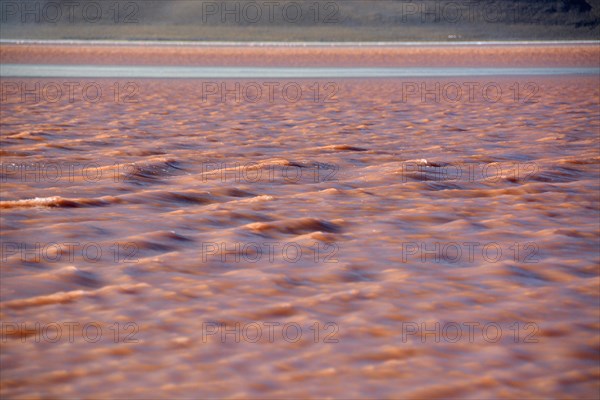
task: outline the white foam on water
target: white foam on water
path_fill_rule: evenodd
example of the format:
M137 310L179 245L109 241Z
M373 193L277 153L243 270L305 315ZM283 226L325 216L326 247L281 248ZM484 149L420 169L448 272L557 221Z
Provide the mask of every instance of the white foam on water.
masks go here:
M59 196L54 196L50 197L37 197L32 199L28 199L7 201L0 201L0 208L6 208L29 207L51 207L58 206L61 200L64 200Z

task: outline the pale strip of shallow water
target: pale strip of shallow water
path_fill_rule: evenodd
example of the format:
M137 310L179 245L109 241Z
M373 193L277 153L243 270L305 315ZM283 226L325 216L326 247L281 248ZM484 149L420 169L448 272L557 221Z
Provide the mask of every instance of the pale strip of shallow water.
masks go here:
M363 78L435 77L528 76L577 75L595 75L600 74L600 68L445 68L374 68L312 67L302 68L280 67L186 67L164 66L116 66L94 65L59 65L25 64L1 64L0 69L0 77L45 78L226 78Z

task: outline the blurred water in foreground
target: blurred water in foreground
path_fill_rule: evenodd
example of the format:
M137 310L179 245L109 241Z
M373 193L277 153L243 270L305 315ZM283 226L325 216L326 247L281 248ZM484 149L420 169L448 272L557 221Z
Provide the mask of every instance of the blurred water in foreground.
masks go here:
M106 72L99 80L72 63L93 64L93 49L46 51L42 49L3 49L1 128L2 181L1 202L2 261L0 294L2 397L255 398L547 398L592 398L599 390L598 237L600 174L597 48L558 50L550 55L532 49L496 50L512 54L513 73L499 77L504 56L497 62L473 61L468 76L426 76L434 60L415 77L347 78L342 75L300 79L262 75L246 79L142 79L139 68L123 79L106 65L123 65L130 49L109 51L92 69ZM223 66L282 66L285 56L258 50L232 53L218 51ZM163 67L149 67L152 75L165 70L174 78L178 70L164 65L193 65L202 52L175 58L169 48L139 50L146 66L162 51ZM33 70L58 64L55 54L72 66L59 68L58 78L25 77ZM333 67L344 66L354 55L343 53L327 61ZM390 67L387 56L374 52L372 68ZM468 67L466 59L449 55L446 65ZM422 54L412 53L402 65L412 68ZM319 58L304 54L289 63L301 63Z

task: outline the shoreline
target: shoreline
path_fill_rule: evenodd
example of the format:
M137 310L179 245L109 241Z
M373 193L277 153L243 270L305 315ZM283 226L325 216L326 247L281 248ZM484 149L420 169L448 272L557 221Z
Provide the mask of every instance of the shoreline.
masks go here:
M369 78L447 78L470 77L549 76L585 76L600 74L600 69L596 68L424 68L280 68L199 67L147 66L127 65L129 66L67 65L0 64L0 77L5 78L127 78L152 79L199 79L203 78L226 79L324 79L329 78L346 79Z

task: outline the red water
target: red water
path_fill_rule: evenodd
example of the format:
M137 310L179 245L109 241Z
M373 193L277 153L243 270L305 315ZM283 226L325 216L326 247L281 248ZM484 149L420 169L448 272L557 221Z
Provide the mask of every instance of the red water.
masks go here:
M96 80L4 79L1 119L2 191L1 345L2 398L85 398L594 398L599 390L599 128L599 77L538 77L276 81L281 86L297 83L307 95L293 103L276 90L274 99L223 101L217 96L202 97L207 80ZM492 103L478 88L473 99L452 100L450 91L438 99L402 92L411 84L426 88L463 86L467 82L499 85L503 95ZM522 48L514 50L512 66L597 66L597 50L568 49L528 64ZM21 52L3 47L3 62L73 62L50 55L73 53L71 48ZM95 104L75 90L73 103L64 95L55 103L51 90L72 81L84 86L93 81L103 88L103 97ZM39 98L15 92L6 83L39 85ZM492 57L486 66L507 66L507 58ZM77 49L83 63L90 63L87 50ZM237 81L243 87L268 81ZM307 59L297 58L289 63L305 66ZM457 58L451 65L467 66L464 58ZM236 81L215 81L235 88ZM63 334L55 340L57 325Z

